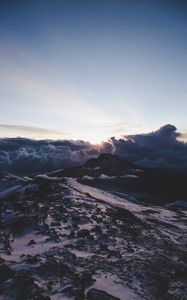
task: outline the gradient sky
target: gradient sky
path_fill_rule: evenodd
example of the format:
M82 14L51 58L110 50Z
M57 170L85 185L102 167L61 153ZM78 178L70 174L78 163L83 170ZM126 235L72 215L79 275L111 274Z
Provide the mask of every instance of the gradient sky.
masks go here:
M167 123L173 124L180 130L187 130L186 114L187 110L187 2L180 0L58 0L30 0L26 1L12 0L0 0L0 136L21 136L33 138L60 138L85 139L95 143L112 136L152 131Z

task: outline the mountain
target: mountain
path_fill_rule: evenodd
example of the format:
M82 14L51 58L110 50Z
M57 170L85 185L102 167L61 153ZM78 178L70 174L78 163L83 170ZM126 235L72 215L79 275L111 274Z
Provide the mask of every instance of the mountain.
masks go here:
M121 169L121 167L126 168L133 168L138 167L134 164L128 161L121 159L119 156L110 154L108 153L103 153L98 156L98 157L94 159L94 158L87 161L84 165L85 167L88 166L86 167L107 166L107 168L109 163L112 167L113 167Z
M185 171L168 170L162 169L144 168L128 161L122 159L116 155L104 153L95 158L91 159L81 166L69 168L52 172L47 175L51 176L76 178L81 182L109 191L113 190L116 192L129 192L134 195L138 195L143 201L149 204L165 204L180 200L187 200L187 172Z
M186 299L187 290L186 288L187 272L185 237L187 233L187 210L186 173L141 168L130 162L120 159L117 155L102 154L97 158L89 160L82 166L61 170L46 174L41 174L30 176L18 176L4 171L0 180L0 300L56 300L60 299L73 300L127 300L168 300Z
M124 171L131 170L139 168L134 164L128 161L122 159L116 155L109 154L105 153L101 153L95 160L94 158L89 160L84 164L84 168L92 168L93 170L96 168L99 170L104 172L104 174L111 175L119 175L121 172L121 175Z
M186 222L187 213L184 209L168 208L138 204L100 189L79 183L76 179L70 178L51 177L43 174L32 178L15 178L15 187L6 191L1 192L0 209L1 214L0 223L0 299L29 300L39 299L46 300L62 299L73 300L127 300L147 300L186 299L186 259L185 234L187 233ZM104 159L98 158L102 165L106 159L106 155ZM4 181L9 180L8 175Z
M76 177L79 178L85 175L96 177L100 176L101 174L105 174L109 176L118 176L123 175L129 172L135 172L135 170L139 169L141 170L142 168L137 166L134 164L128 161L122 159L116 155L109 154L105 153L101 153L97 158L93 158L89 160L84 164L81 166L69 168L62 170L60 170L49 173L51 177L52 176L72 177Z

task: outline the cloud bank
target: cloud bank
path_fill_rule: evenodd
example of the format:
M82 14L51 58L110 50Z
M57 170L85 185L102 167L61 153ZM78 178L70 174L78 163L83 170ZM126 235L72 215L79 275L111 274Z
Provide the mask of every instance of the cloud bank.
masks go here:
M5 138L0 140L0 170L6 170L18 173L33 173L49 171L54 170L59 168L63 168L81 164L85 162L88 159L99 153L90 143L82 141L78 141L64 140L60 141L42 140L34 140L22 138Z
M127 159L145 167L164 168L187 169L187 143L178 140L183 134L178 133L176 127L172 125L168 124L162 127L156 131L146 134L128 135L123 138L118 140L114 138L111 139L112 144L114 149L114 153L118 155L123 158Z
M31 173L44 172L53 170L82 164L92 157L96 157L101 153L109 153L118 155L122 158L133 162L141 166L159 168L167 168L187 170L187 143L180 141L181 134L177 132L176 127L168 124L153 132L145 134L129 135L119 139L113 137L99 146L83 141L61 140L54 141L52 140L34 140L22 138L4 138L0 139L0 171L6 170L17 173Z

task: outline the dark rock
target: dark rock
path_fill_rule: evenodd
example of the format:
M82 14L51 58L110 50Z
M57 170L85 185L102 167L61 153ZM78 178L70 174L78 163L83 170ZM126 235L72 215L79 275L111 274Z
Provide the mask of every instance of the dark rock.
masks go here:
M77 287L79 288L72 286L74 285L68 285L68 286L64 288L61 292L62 293L70 296L71 297L73 296L75 300L83 300L84 298L84 292L83 288Z
M108 249L108 245L107 245L103 243L101 243L100 246L101 251L107 251Z
M97 225L95 225L95 232L99 234L103 233L102 232L101 226Z
M32 255L27 255L26 261L31 264L35 264L39 262L40 260L40 256L38 255L30 256Z
M77 234L78 237L83 237L81 238L87 237L91 234L90 233L88 229L84 229L80 230Z
M36 243L33 239L29 241L28 246L30 246L36 244Z
M0 264L5 262L5 261L1 256L0 259Z
M83 238L79 238L76 242L77 246L80 247L84 247L85 245L85 240Z
M38 271L39 269L40 274L42 274L44 276L50 276L54 277L57 276L61 277L62 276L71 274L71 270L67 265L62 262L57 262L53 257L49 257L46 262L39 266Z
M111 250L110 249L108 256L109 258L114 257L121 259L121 255L119 251Z
M85 271L80 277L81 282L84 287L87 287L93 283L94 281L92 277L92 273L88 271Z
M49 296L45 295L45 291L35 283L35 280L30 273L24 270L25 271L22 271L18 272L17 276L15 276L14 285L16 287L15 298L12 299L21 300L26 300L30 299L35 300L49 300L51 299Z
M0 266L0 283L2 283L11 278L14 276L14 271L7 266L8 265L3 264L1 265Z
M72 230L69 235L70 238L74 238L75 237L75 233L74 230Z
M57 227L61 226L61 223L59 222L53 222L52 221L51 226L57 226Z

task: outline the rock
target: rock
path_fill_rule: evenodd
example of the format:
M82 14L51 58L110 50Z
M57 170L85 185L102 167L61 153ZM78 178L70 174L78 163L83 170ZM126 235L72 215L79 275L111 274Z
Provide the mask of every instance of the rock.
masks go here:
M52 299L47 295L44 295L44 290L40 287L37 284L32 276L25 271L20 273L16 278L14 283L15 283L17 290L17 295L15 299L18 300L26 300L30 299L37 300L48 300Z
M76 243L78 247L84 247L85 245L85 240L82 238L81 238L77 240Z
M61 225L61 223L59 222L53 222L52 221L51 226L60 227Z
M101 243L100 246L101 251L108 251L108 245L107 245L103 243Z
M75 232L76 231L72 230L69 235L70 238L74 238L75 236Z
M5 261L1 256L0 259L0 264L5 262Z
M71 297L73 296L74 298L72 299L79 300L85 299L84 298L84 291L83 289L79 287L80 288L75 287L72 285L68 285L68 286L64 288L61 292L62 293L67 295Z
M110 249L108 256L109 258L114 257L121 259L122 258L120 252L119 251L111 250Z
M29 255L27 255L26 260L28 263L33 264L37 264L40 260L40 256L38 255L33 255L35 256Z
M95 225L95 232L99 234L103 233L102 232L101 226L97 225Z
M87 287L92 284L94 280L93 281L92 274L92 273L88 271L85 271L80 277L82 285L85 287Z
M88 229L81 229L77 234L78 237L83 237L81 238L87 237L91 234L90 233Z
M33 239L29 241L28 246L30 246L36 244L35 239L34 241Z
M96 288L93 288L89 290L87 294L87 299L90 300L102 300L100 299L105 300L120 300L120 298L118 298L107 293L107 292L95 289Z
M13 277L14 275L14 271L7 266L8 265L3 264L1 265L0 266L0 283L2 283L7 280Z

